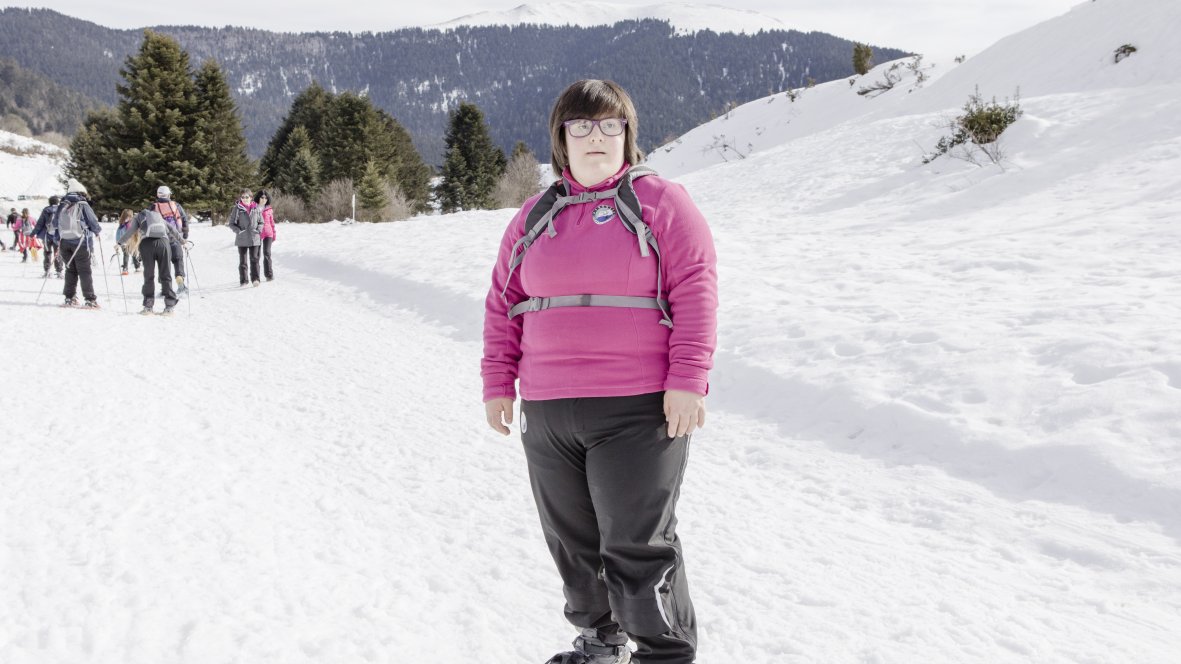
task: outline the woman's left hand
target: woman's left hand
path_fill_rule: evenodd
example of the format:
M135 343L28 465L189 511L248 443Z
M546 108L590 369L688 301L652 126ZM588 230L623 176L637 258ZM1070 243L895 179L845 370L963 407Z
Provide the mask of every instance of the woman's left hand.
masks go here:
M666 390L664 397L664 411L668 425L668 437L674 438L693 433L695 429L703 427L705 423L705 412L704 396L691 392L679 390Z

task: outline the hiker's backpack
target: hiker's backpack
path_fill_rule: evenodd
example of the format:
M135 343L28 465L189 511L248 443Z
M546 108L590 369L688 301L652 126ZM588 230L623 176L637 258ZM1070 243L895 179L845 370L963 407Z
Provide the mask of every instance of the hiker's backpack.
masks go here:
M165 202L157 201L151 210L156 212L166 221L179 231L181 230L181 219L179 209L175 202L170 200Z
M633 183L638 178L657 174L654 170L645 166L633 166L621 179L615 188L597 192L586 191L575 196L566 196L564 180L560 180L547 189L530 211L525 222L526 234L515 243L510 257L509 270L501 297L507 301L506 292L513 273L522 262L527 251L543 230L552 238L558 233L552 221L568 205L612 198L623 227L636 236L641 257L647 258L653 252L657 262L657 294L655 298L617 295L576 294L543 298L535 297L511 305L508 314L509 320L523 314L551 308L581 306L600 306L654 309L660 310L662 317L660 323L672 329L673 323L668 303L663 297L662 269L661 256L657 241L650 228L642 219L642 208L635 193Z
M68 203L64 202L59 205L55 218L55 222L61 240L77 241L83 237L85 232L82 220L83 214L83 203L78 201Z
M169 222L155 209L149 209L142 212L146 221L141 231L141 237L146 238L167 238L169 234L167 226Z

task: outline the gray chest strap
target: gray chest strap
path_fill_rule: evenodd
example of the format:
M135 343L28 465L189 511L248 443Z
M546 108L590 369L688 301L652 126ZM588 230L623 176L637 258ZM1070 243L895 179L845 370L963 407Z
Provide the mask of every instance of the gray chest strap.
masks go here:
M660 310L662 317L660 323L672 329L673 325L668 302L663 297L662 261L657 240L644 220L632 183L637 178L656 173L645 165L632 168L617 187L605 191L583 192L574 196L564 196L557 185L549 189L530 212L526 224L535 219L524 236L514 244L509 265L509 269L501 295L505 301L508 285L515 270L522 262L528 249L543 231L552 238L557 236L554 219L566 206L611 198L625 229L636 235L640 255L646 258L655 252L657 263L657 296L653 298L630 296L587 294L559 296L545 298L533 297L512 306L508 313L509 320L525 313L541 311L549 308L599 306L650 309ZM545 209L545 204L550 207L538 217L538 211Z

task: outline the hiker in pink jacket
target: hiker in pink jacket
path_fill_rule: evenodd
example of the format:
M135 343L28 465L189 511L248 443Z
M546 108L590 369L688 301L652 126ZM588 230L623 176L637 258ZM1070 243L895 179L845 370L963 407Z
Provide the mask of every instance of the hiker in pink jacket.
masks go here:
M561 93L551 114L552 166L561 179L550 190L527 201L503 236L486 303L482 373L486 416L490 427L507 436L519 381L520 426L532 487L547 543L563 580L567 619L580 630L572 651L555 655L550 662L585 661L620 664L629 661L628 637L636 643L635 663L691 664L696 652L695 616L688 592L681 545L675 531L675 512L692 432L704 424L709 372L716 343L717 276L715 251L707 222L683 188L637 165L644 159L635 142L639 121L628 93L611 81L583 80Z
M261 208L261 214L263 222L261 233L263 265L263 273L268 282L274 280L271 252L271 246L277 238L272 206L268 193L264 190L260 190L254 197L255 205Z

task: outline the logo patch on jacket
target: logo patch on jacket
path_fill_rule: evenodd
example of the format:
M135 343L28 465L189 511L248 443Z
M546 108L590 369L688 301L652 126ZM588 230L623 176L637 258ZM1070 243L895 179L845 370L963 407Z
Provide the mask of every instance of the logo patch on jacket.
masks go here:
M597 225L602 225L608 222L615 217L616 213L612 207L607 205L602 205L595 208L592 213L592 218Z

